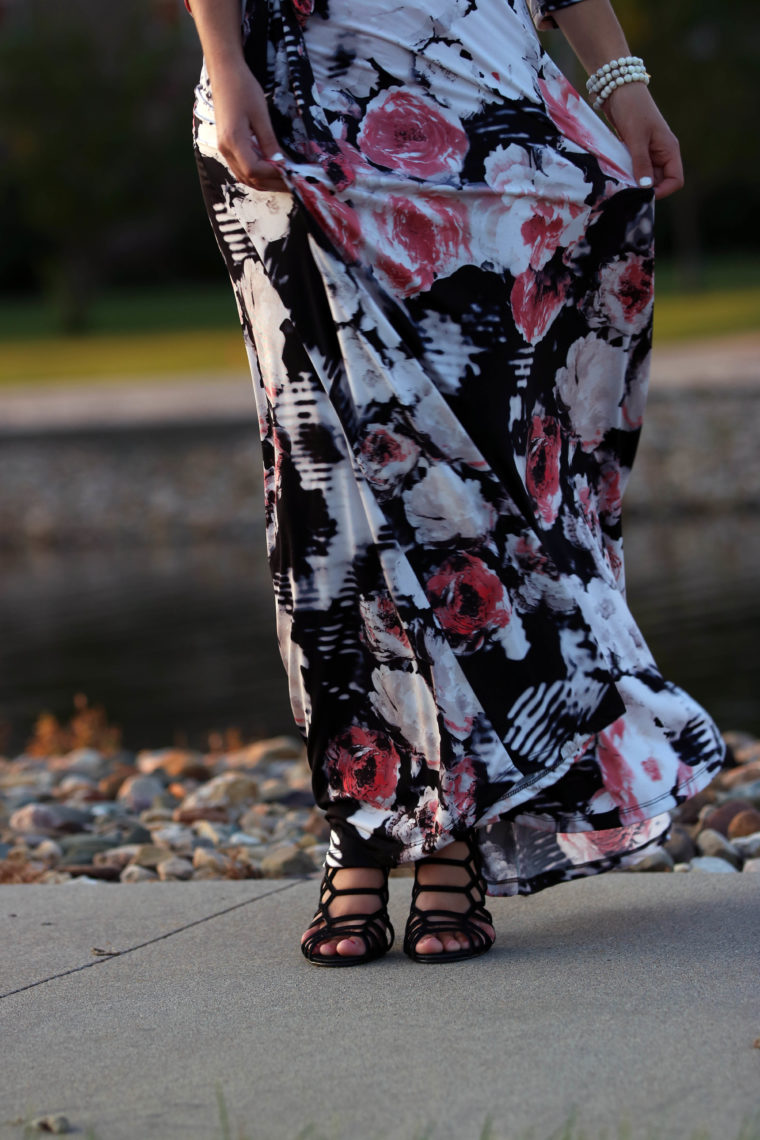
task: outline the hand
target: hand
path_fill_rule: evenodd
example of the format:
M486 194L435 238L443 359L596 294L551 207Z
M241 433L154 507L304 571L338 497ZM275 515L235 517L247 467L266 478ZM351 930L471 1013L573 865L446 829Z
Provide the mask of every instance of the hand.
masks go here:
M283 159L272 125L265 95L260 85L246 65L235 68L226 68L221 77L217 75L211 79L216 121L218 149L239 181L258 190L289 190L274 164Z
M678 140L668 126L644 83L632 83L616 88L604 103L603 111L631 153L637 184L643 178L650 178L655 188L655 199L665 198L684 186L684 177Z

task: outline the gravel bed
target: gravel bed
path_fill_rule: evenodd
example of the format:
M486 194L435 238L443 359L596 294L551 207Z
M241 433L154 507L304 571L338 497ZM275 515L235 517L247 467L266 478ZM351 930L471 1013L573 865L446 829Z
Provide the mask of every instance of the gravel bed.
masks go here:
M244 743L215 735L207 751L171 747L131 752L121 747L101 712L83 706L65 729L51 717L41 717L25 752L13 758L0 758L0 883L67 883L77 879L123 883L217 879L320 877L329 832L321 812L314 805L305 751L299 739L283 736ZM732 763L709 786L674 812L670 836L665 845L628 862L625 872L682 872L743 873L760 871L760 741L742 732L726 733Z

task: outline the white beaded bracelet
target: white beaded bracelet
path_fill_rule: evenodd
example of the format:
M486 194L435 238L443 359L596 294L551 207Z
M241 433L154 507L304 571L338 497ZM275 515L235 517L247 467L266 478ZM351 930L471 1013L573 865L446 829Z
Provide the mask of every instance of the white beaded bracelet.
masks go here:
M650 78L640 57L627 56L615 59L605 64L592 74L587 81L587 89L590 96L597 96L592 106L594 110L599 110L602 105L617 87L634 82L642 82L648 85Z

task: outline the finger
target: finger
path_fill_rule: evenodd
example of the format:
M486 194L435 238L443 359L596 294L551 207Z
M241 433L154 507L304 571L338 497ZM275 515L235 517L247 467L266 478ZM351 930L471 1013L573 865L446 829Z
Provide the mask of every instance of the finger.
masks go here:
M653 186L655 178L654 170L648 147L643 145L637 145L630 149L633 167L634 178L637 185L643 188L649 188Z
M655 199L661 199L667 197L683 187L684 183L684 174L680 154L676 153L663 167L656 169L655 176Z
M263 190L286 190L287 188L280 174L271 161L263 157L254 143L253 138L236 138L229 140L220 140L219 149L235 177L239 181L256 189Z

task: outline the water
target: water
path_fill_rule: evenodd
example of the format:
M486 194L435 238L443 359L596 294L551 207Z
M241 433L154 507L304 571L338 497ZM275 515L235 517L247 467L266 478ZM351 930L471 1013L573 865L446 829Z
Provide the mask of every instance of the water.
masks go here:
M284 672L276 645L273 600L262 544L227 544L154 549L47 552L6 558L0 604L0 709L6 735L0 746L6 755L20 751L30 734L36 715L44 709L67 719L76 693L85 692L92 704L103 704L111 721L122 726L125 744L132 748L163 746L174 742L203 747L209 731L236 725L246 738L293 731ZM682 521L627 519L626 554L630 605L665 675L683 686L712 713L721 727L760 731L760 515Z

